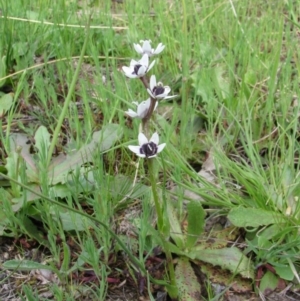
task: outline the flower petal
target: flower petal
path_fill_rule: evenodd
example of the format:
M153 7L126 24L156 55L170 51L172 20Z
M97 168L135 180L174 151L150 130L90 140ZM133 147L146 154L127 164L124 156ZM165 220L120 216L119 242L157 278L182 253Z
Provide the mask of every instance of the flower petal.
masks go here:
M132 68L125 66L122 67L123 71L127 77L134 78L138 77L136 76L138 75L134 74L134 72Z
M178 95L172 95L164 97L165 100L170 99L176 98Z
M147 70L148 71L154 66L155 62L155 60L153 60Z
M148 54L144 54L139 62L139 64L140 64L146 67L147 68L148 68L149 62L149 58Z
M149 108L151 103L151 99L149 98L145 101L145 105Z
M122 69L124 73L131 73L132 69L132 68L125 66L123 66Z
M142 64L138 70L137 75L137 76L141 77L145 75L147 71L147 66L143 65Z
M139 64L139 62L133 59L132 59L130 63L130 67L132 67L132 69L135 65Z
M160 53L164 50L165 47L166 46L161 43L159 43L154 52L152 53L156 55Z
M157 132L155 132L152 136L150 140L150 142L152 142L157 145L158 145L159 141L159 137Z
M155 98L155 97L152 92L148 87L147 90L147 91L151 98Z
M152 50L151 45L149 40L145 40L144 42L143 40L143 44L142 48L144 53L151 54L152 52Z
M125 77L126 76L129 78L136 78L139 77L135 74L129 73L125 73Z
M135 49L137 53L142 54L143 54L143 50L141 46L138 44L132 44L134 45L134 49Z
M164 144L160 144L157 149L157 154L161 152L164 148L166 145L166 143L162 143Z
M144 144L148 143L148 139L147 138L143 133L139 133L138 137L139 145L142 146Z
M129 145L128 148L133 152L136 154L140 154L140 146L135 146Z
M166 96L170 93L171 89L169 86L164 86L164 90L165 89L163 94Z
M150 80L150 90L153 91L153 90L156 85L156 76L155 75L151 75Z
M146 156L145 154L137 153L136 154L137 156L143 158L147 157Z
M135 118L138 117L138 114L131 109L127 110L129 111L125 111L125 114L131 117L131 118Z
M137 114L140 118L144 118L149 108L149 106L147 107L146 101L144 101L140 104L139 105L137 110Z

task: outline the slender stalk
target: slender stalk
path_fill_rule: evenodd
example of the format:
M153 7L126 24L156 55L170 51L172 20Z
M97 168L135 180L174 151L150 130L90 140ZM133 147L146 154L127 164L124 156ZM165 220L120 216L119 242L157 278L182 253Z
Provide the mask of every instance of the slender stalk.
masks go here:
M143 128L145 130L147 130L147 124L151 117L153 113L156 103L157 100L151 97L151 100L149 108L146 115L142 120Z
M155 207L158 220L157 223L158 230L161 240L163 244L163 249L165 253L166 257L169 275L170 281L170 285L168 288L168 292L170 296L172 299L177 297L177 291L176 284L175 273L172 255L166 243L164 233L164 224L162 208L160 204L158 195L157 190L156 180L154 166L154 160L152 159L148 159L147 161L148 163L150 179L152 190Z
M150 87L146 76L142 76L144 77L140 77L140 79L147 91L148 88L149 90L150 88Z
M156 103L157 100L156 99L151 97L151 101L150 106L145 117L142 120L142 127L145 132L148 133L148 128L147 124L151 117L153 113ZM140 79L144 86L146 90L150 88L148 80L146 76L144 76L140 78Z
M91 16L90 14L86 27L85 39L79 59L78 64L73 77L64 105L55 129L53 135L53 139L52 139L47 158L47 166L49 166L56 143L61 129L62 124L67 113L72 97L79 74L84 57L89 37L89 33Z
M152 189L153 196L156 212L158 219L157 223L159 232L162 233L163 227L163 215L161 206L159 202L159 197L158 197L156 181L154 167L154 160L152 159L148 159L147 161L148 163L150 180Z

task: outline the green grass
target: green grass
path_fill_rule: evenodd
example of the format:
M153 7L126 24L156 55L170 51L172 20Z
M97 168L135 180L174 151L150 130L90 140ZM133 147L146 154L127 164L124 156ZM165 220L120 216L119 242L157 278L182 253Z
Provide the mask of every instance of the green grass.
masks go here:
M108 1L84 1L0 0L0 116L0 123L0 237L12 237L19 243L21 259L25 259L25 241L41 250L44 258L40 262L49 266L60 282L46 285L56 300L72 300L87 296L91 300L110 300L123 289L115 287L124 281L127 294L134 293L133 300L141 293L155 297L154 282L167 286L170 270L160 265L161 277L150 271L149 264L153 257L163 261L169 249L177 261L191 256L191 249L185 248L186 222L193 223L186 206L189 201L200 202L206 213L206 223L228 216L232 226L240 229L240 248L257 274L261 266L272 265L276 281L280 278L299 285L299 229L300 207L298 199L300 190L299 173L299 43L299 8L295 1L236 1L202 0L138 1L126 0L122 3ZM124 112L131 106L131 102L146 100L147 93L139 81L126 79L121 68L138 57L132 45L143 39L151 39L153 48L161 41L167 48L156 58L156 64L149 74L153 74L179 96L174 100L161 102L150 128L159 132L161 142L166 142L167 146L155 161L155 171L165 227L155 231L156 217L148 166L128 150L127 146L136 144L140 121L125 116ZM24 299L37 300L38 287L35 283L13 292ZM0 269L27 271L34 268L34 258L28 262L22 261L6 266L0 261ZM208 283L202 283L202 295L209 301L219 294L214 292L208 278ZM219 234L216 239L229 241L221 248L232 247L237 237ZM257 293L268 288L262 280L256 289L254 279L249 279L250 288ZM197 245L217 232L212 226L200 236ZM207 158L211 159L212 180L204 171ZM228 278L243 275L237 266ZM91 15L89 34L85 28ZM250 216L240 214L245 207ZM195 261L210 262L196 256Z

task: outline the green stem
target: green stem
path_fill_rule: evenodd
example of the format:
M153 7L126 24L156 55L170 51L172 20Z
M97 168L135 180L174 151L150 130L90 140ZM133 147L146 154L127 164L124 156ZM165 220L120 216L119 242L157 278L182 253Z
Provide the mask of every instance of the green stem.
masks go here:
M155 207L158 220L157 223L158 232L161 239L163 250L165 252L167 263L168 270L170 281L170 285L167 286L167 289L170 296L173 299L177 298L178 292L176 285L175 273L172 255L166 243L164 233L164 226L163 213L162 208L160 204L158 195L157 190L156 180L154 166L154 160L152 159L147 159L148 163L150 179L152 190Z
M85 38L81 53L79 59L78 64L73 77L64 105L57 124L53 134L53 139L52 139L47 158L47 166L49 166L51 161L53 152L61 129L62 124L67 113L72 97L79 74L84 57L89 37L89 33L91 16L90 14L86 28Z
M159 197L158 197L156 181L154 166L154 160L152 159L148 159L147 161L148 163L150 179L152 190L153 196L156 212L158 219L157 226L158 224L158 230L161 234L162 233L163 227L163 215L161 206L159 202Z

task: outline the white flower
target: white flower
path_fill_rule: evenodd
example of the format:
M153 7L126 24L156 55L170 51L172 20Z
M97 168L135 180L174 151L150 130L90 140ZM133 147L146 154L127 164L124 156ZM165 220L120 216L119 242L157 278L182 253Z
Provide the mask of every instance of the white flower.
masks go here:
M139 141L139 146L133 146L131 145L127 147L138 156L144 158L151 158L156 157L158 153L159 153L163 150L166 145L166 143L165 143L158 145L159 141L159 137L157 133L158 132L155 132L149 141L143 133L139 133L138 139Z
M137 53L142 54L148 54L149 57L156 55L160 53L164 50L165 47L166 46L161 43L159 43L155 50L151 47L151 40L142 40L139 42L143 45L138 44L134 44L134 47Z
M139 61L131 60L130 65L129 67L125 66L122 67L123 70L126 76L130 78L136 78L144 76L153 66L155 62L155 60L149 65L149 56L146 54L145 53Z
M150 89L147 89L148 92L151 97L157 99L170 99L176 97L176 95L174 96L168 96L171 90L169 86L163 86L162 82L156 83L156 79L155 75L152 75L150 79Z
M146 115L149 109L151 103L151 99L149 97L147 100L140 103L140 104L137 102L133 102L136 106L137 104L137 108L136 112L131 109L127 109L129 110L125 112L125 113L132 118L138 118L143 119ZM154 110L157 108L158 102L156 102L154 109Z

